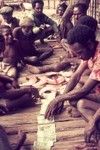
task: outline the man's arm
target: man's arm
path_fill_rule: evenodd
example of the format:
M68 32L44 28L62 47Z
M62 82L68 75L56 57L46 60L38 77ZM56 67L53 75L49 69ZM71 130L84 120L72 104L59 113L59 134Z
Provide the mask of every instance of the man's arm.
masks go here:
M62 102L66 100L78 100L84 97L88 94L89 94L89 92L100 82L89 78L86 82L85 84L81 89L73 90L70 92L69 92L66 94L61 95L56 97L54 101L58 102Z
M87 67L87 62L81 62L81 63L75 72L67 85L65 90L64 93L68 93L69 91L73 90L75 86L76 86L80 79L83 73Z
M47 16L45 14L45 23L51 25L55 33L58 33L59 31L57 25L57 23Z

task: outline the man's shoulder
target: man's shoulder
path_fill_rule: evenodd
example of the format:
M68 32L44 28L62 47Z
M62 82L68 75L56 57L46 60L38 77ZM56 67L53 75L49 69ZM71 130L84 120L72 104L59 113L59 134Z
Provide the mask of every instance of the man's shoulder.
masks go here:
M16 27L13 31L14 33L17 32L21 32L21 27Z

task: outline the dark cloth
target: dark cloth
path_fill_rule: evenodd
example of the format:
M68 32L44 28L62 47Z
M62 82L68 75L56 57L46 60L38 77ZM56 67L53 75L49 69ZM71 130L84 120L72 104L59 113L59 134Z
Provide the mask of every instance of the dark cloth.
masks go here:
M47 24L51 25L51 26L55 24L55 22L50 18L43 13L39 15L36 15L34 12L32 15L34 22L35 26L40 27L41 24Z
M19 27L19 19L18 19L14 17L13 16L9 23L5 22L5 20L2 21L1 25L6 25L10 26L12 30L17 27Z
M19 26L19 19L18 19L14 17L13 17L11 21L11 28L13 29Z
M35 38L36 35L32 32L32 33L28 35L24 35L22 31L21 27L17 27L19 28L15 28L13 32L14 39L15 37L19 42L21 50L20 54L21 52L21 56L25 57L28 56L33 56L37 55L37 52L34 46L34 42Z

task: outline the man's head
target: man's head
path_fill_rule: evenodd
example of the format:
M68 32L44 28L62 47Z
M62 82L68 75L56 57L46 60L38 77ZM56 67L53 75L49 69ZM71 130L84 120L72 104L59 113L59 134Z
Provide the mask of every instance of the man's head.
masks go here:
M67 7L68 6L64 3L60 4L59 3L57 10L57 14L60 16L62 16L64 13Z
M5 21L8 23L11 21L13 12L13 8L8 6L4 6L6 7L2 7L0 10L0 13Z
M97 23L96 19L93 18L93 17L85 15L86 16L82 16L81 19L80 17L77 23L77 25L81 25L79 24L84 25L85 25L89 27L90 27L95 33L97 28Z
M13 38L12 31L10 27L6 25L2 25L1 27L0 25L0 32L3 36L5 40L5 44L11 44L13 42Z
M34 9L34 13L37 15L40 15L41 14L43 10L44 2L41 0L33 0L31 1L32 3L32 8Z
M92 30L88 27L84 25L79 25L77 26L76 26L68 32L67 36L67 40L69 45L71 49L73 54L75 54L80 58L84 60L87 60L94 55L95 49L94 50L95 38L95 34L93 30Z
M86 15L87 10L87 6L84 4L78 4L74 5L74 7L73 12L75 25L77 23L78 19L82 16Z
M28 34L32 33L32 28L33 30L34 23L32 19L28 17L24 17L21 21L20 19L20 25L24 34L26 35L30 35Z

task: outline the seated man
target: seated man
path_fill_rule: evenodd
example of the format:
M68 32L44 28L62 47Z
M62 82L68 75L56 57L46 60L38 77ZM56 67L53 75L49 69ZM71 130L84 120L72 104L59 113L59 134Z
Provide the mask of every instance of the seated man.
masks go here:
M81 60L81 62L79 66L75 72L74 73L65 90L65 93L61 95L56 97L53 101L51 101L47 109L45 114L45 118L49 119L59 111L61 111L62 110L58 107L62 105L60 104L67 100L71 103L76 101L77 108L82 115L85 119L87 121L89 121L100 106L100 100L99 102L100 96L99 97L100 93L100 60L99 62L100 54L100 48L99 41L98 43L95 39L95 34L93 30L92 30L88 27L84 25L79 25L70 30L67 36L68 43L73 53L75 53ZM90 69L91 72L88 78L85 82L83 86L79 89L75 89L76 85L78 84L81 79L82 75L86 70L86 69ZM89 96L89 93L90 95L93 89L95 91L93 92L99 93L95 96Z
M68 22L68 20L64 22L63 21L63 26L62 24L62 20L61 22L62 18L62 17L64 13L68 6L64 3L60 4L59 4L57 8L57 14L59 18L58 17L59 21L58 24L59 22L58 27L60 35L60 39L61 39L65 38L65 34L66 36L68 32L73 26L72 21L71 23L70 18Z
M86 15L82 16L81 16L77 22L76 26L77 25L85 25L92 29L96 34L97 27L97 23L96 19L93 18L93 17ZM72 54L67 42L67 39L62 39L61 43L62 43L63 48L67 51L68 55L68 57L72 57L76 56Z
M35 102L37 99L38 97L39 99L39 94L37 89L31 86L27 87L29 86L24 87L20 87L16 89L15 88L13 85L14 79L4 75L0 74L0 115L4 115L9 113L10 112L14 110L19 110L17 109L25 108L29 106L34 106Z
M8 6L4 6L6 7L2 7L0 10L0 14L2 15L3 19L1 23L1 25L9 25L13 31L14 28L19 26L19 20L15 17L13 17L13 8Z
M23 18L20 22L20 27L18 27L13 30L13 34L14 38L18 40L19 41L20 49L21 47L20 54L24 62L32 65L40 65L41 61L42 61L47 58L51 56L53 54L53 50L49 50L42 52L44 51L39 51L35 49L34 42L36 38L36 36L33 32L33 28L34 24L32 19L27 17Z
M41 39L40 40L43 44L43 39L49 36L50 35L54 34L55 32L57 36L58 34L58 30L56 22L55 22L43 13L43 9L44 3L42 0L32 0L32 7L34 11L33 15L32 13L32 18L36 27L38 27L38 32L37 39Z
M18 41L13 38L11 29L10 27L6 25L2 25L0 28L0 33L3 35L0 35L0 39L2 39L0 47L1 52L0 52L2 56L2 62L0 64L0 68L2 73L14 78L15 79L17 78L18 72L17 66L18 62L22 61L21 60L19 52L20 52L19 49L19 45Z

